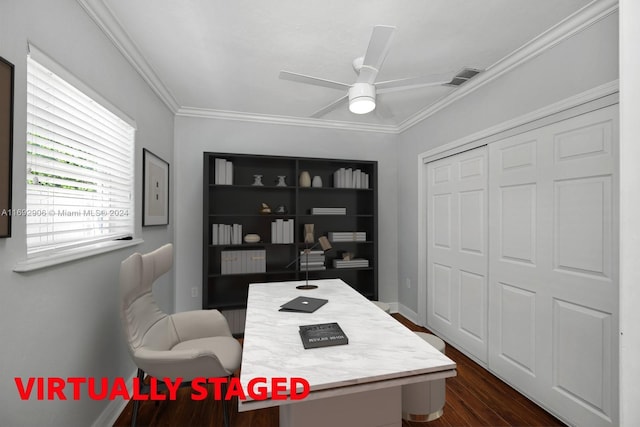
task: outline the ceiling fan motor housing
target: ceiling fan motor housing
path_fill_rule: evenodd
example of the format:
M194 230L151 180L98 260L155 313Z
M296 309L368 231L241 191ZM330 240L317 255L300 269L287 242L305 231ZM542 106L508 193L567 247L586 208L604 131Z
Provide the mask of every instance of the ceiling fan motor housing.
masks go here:
M368 83L355 83L349 90L349 107L350 111L356 114L365 114L375 109L375 86Z

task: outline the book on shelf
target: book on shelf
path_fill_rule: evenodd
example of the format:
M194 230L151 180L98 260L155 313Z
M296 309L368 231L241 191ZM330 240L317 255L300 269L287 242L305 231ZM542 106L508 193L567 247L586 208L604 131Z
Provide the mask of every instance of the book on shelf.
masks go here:
M284 220L282 219L278 219L274 222L276 222L276 239L275 243L284 243Z
M214 162L215 172L215 178L214 183L218 185L233 185L233 163L222 158L215 158Z
M304 348L307 349L348 344L348 338L337 322L332 322L330 323L308 325L303 325L299 326L299 332Z
M314 215L346 215L346 208L344 207L315 207L311 209L311 214Z
M289 222L288 220L286 221L282 221L282 242L285 243L293 243L293 236L290 235L290 231Z
M325 262L325 255L324 251L320 250L307 250L300 250L299 262L300 270L303 271L311 271L324 270L326 269Z
M328 237L330 241L337 242L362 241L366 241L366 232L356 232L346 231L344 232L328 232Z
M301 262L308 263L306 264L319 263L324 263L325 259L324 257L311 257L307 258L305 255L302 259L301 257Z
M313 265L315 266L301 266L300 269L302 272L311 271L321 271L326 270L326 266L322 265L316 265L318 266Z
M300 264L303 265L311 267L316 266L324 266L324 261L311 261L307 262L305 261L301 261Z
M369 267L369 260L365 259L357 258L349 260L333 259L333 267L338 269L341 268L364 268Z
M301 258L301 262L304 262L308 264L315 263L324 263L325 259L324 256L320 257L308 257L304 256Z
M324 255L324 251L317 249L304 249L300 250L300 255L303 255L308 253L309 256L316 255Z
M333 172L333 184L334 188L346 188L369 189L369 175L360 169L344 168L340 168Z
M233 183L233 163L229 161L225 161L225 180L224 184L228 185L232 185Z
M277 219L271 223L271 243L278 244L289 244L294 242L294 220L292 219L287 220L281 219Z
M239 274L260 273L266 271L266 252L263 248L259 250L245 250L223 251L221 253L221 274L224 275Z
M232 235L231 240L232 244L241 244L242 242L242 225L238 224L233 224L232 229Z
M242 224L212 224L211 245L221 245L242 244Z
M333 173L333 184L334 188L342 188L343 186L344 172L344 168L340 168Z

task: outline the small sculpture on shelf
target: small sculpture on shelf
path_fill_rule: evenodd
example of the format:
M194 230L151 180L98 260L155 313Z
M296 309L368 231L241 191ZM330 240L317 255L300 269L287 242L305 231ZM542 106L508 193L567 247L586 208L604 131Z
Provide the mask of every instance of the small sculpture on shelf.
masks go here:
M341 255L343 260L348 261L354 259L354 253L345 251L341 253Z
M304 224L304 233L305 231L304 238L304 243L308 243L307 244L316 242L315 241L314 234L314 224Z
M277 207L274 214L285 215L288 213L287 207L285 205L281 205Z
M313 177L312 183L312 187L319 188L323 186L323 184L322 180L320 176L317 175Z
M254 181L252 185L255 186L263 186L262 180L262 176L264 175L257 174L252 176L254 176Z
M263 202L260 207L259 209L259 213L262 214L271 214L272 212L272 211L269 205Z
M286 180L286 176L278 176L278 180L276 186L281 187L286 187L287 185Z

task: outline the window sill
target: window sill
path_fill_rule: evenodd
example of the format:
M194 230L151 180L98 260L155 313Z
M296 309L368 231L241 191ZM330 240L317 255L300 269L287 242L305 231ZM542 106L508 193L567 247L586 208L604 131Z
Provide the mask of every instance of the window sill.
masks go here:
M13 272L23 273L37 270L81 259L113 251L133 246L138 245L145 241L141 238L135 238L131 240L122 240L103 242L88 246L60 251L53 254L42 256L35 256L19 262L13 266Z

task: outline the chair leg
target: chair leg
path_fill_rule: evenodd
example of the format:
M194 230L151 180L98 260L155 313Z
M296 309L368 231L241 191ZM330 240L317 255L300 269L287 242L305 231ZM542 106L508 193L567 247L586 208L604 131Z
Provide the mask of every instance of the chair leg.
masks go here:
M229 427L229 416L227 406L228 403L225 398L227 393L227 383L223 383L222 386L222 398L220 402L222 406L223 410L223 415L224 427ZM230 377L226 378L229 380Z
M139 400L135 399L134 402L131 423L131 427L135 427L136 426L137 416L139 405ZM142 383L144 379L144 371L138 368L137 372L138 384L139 389L138 392L140 393L141 391Z

